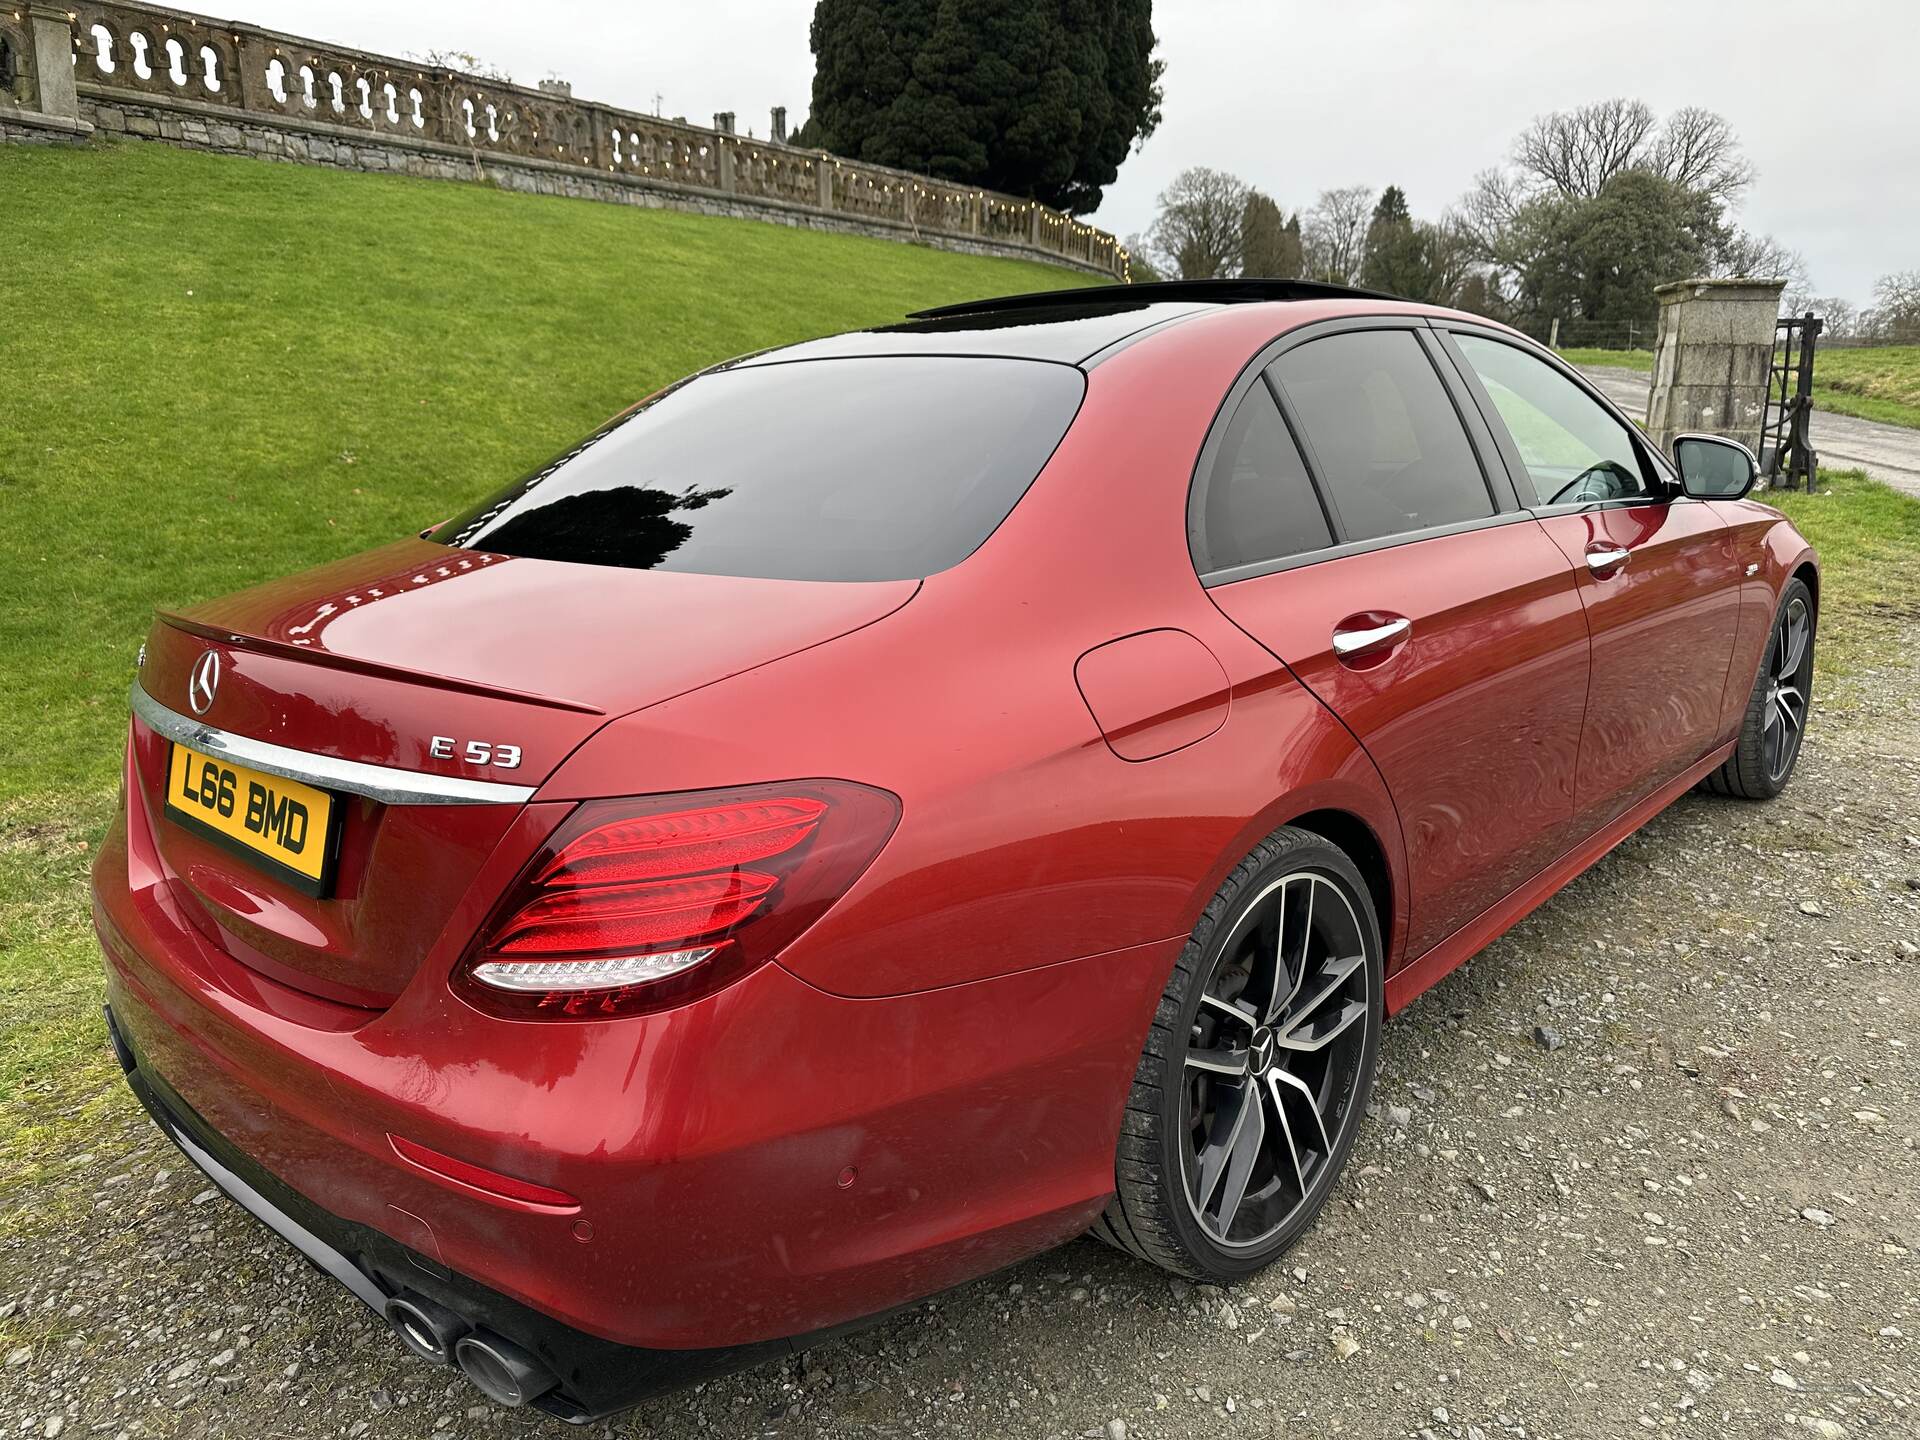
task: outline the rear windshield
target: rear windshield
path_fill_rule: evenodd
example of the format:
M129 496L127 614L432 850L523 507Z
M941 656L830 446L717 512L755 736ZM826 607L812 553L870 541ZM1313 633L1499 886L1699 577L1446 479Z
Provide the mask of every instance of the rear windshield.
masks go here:
M1016 359L891 356L752 365L707 373L662 393L469 513L442 525L433 537L455 546L557 561L765 578L860 581L920 578L958 563L994 531L1033 481L1070 425L1085 390L1082 372L1064 365Z

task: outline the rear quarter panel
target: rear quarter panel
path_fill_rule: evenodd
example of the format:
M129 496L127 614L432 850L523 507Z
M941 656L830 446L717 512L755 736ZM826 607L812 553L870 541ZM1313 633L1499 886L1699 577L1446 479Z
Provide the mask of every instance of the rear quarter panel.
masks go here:
M879 624L729 681L621 718L592 739L543 786L542 798L579 798L821 776L887 787L903 801L900 829L856 888L782 956L782 964L827 991L850 996L900 995L1186 935L1227 871L1270 829L1307 810L1336 808L1360 817L1399 869L1399 827L1372 764L1340 724L1279 662L1219 614L1198 582L1186 545L1186 497L1196 455L1231 380L1281 325L1271 310L1257 307L1202 324L1174 327L1095 366L1080 416L1029 494L971 559L929 579L914 603ZM1190 633L1217 659L1232 689L1227 720L1209 736L1158 757L1130 762L1109 748L1075 681L1076 662L1108 641L1166 627Z
M1187 934L1228 868L1289 815L1329 807L1357 813L1396 851L1398 828L1370 761L1333 717L1277 663L1215 615L1208 637L1234 685L1230 717L1214 735L1149 761L1126 761L1108 747L1074 684L1075 644L1054 629L1005 630L965 655L965 637L933 626L938 603L909 607L892 623L615 722L586 746L542 792L543 798L698 789L780 778L841 777L887 788L902 799L902 821L886 848L850 893L782 955L782 963L818 987L845 996L891 995L962 983Z

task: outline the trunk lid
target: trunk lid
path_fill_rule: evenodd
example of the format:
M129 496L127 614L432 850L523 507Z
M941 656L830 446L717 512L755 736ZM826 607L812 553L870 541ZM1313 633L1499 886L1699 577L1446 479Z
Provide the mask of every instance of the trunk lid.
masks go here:
M474 552L411 539L156 620L139 684L160 706L220 731L315 756L530 790L607 720L777 659L877 620L911 599L918 582L798 582L581 565ZM389 804L357 794L335 794L338 851L322 895L308 895L221 838L182 823L163 807L173 743L144 723L134 726L136 779L169 880L206 933L237 959L279 981L348 1005L378 1009L393 1000L437 944L462 947L495 897L474 890L505 885L486 865L503 843L529 854L565 809L509 803ZM188 697L194 670L210 650L221 658L213 701L197 714Z

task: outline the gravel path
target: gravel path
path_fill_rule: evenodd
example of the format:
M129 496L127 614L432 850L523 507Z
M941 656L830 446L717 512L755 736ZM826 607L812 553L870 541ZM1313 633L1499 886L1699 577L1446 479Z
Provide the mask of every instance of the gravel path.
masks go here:
M589 1433L641 1436L1375 1437L1872 1436L1920 1434L1920 1094L1912 1036L1920 999L1920 669L1855 676L1846 710L1821 707L1793 789L1769 806L1690 796L1388 1027L1376 1112L1327 1213L1283 1264L1230 1292L1186 1285L1083 1240L802 1358L662 1400ZM576 1434L537 1417L492 1409L465 1383L413 1361L353 1303L220 1197L120 1099L92 1145L57 1184L25 1197L40 1237L0 1248L0 1319L19 1340L0 1360L0 1428L21 1435L317 1437ZM1919 624L1896 651L1920 655Z
M1920 429L1880 423L1816 409L1811 422L1811 439L1821 465L1834 469L1859 468L1876 480L1920 498ZM1581 367L1581 372L1630 417L1644 419L1648 403L1650 375L1626 367Z

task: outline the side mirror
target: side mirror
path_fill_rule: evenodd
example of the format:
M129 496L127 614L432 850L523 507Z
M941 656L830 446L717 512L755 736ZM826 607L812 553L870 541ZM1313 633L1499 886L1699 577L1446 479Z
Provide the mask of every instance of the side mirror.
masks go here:
M1747 495L1759 478L1759 466L1752 452L1739 442L1713 434L1691 433L1677 436L1673 442L1674 459L1680 472L1684 492L1693 499L1736 499Z

